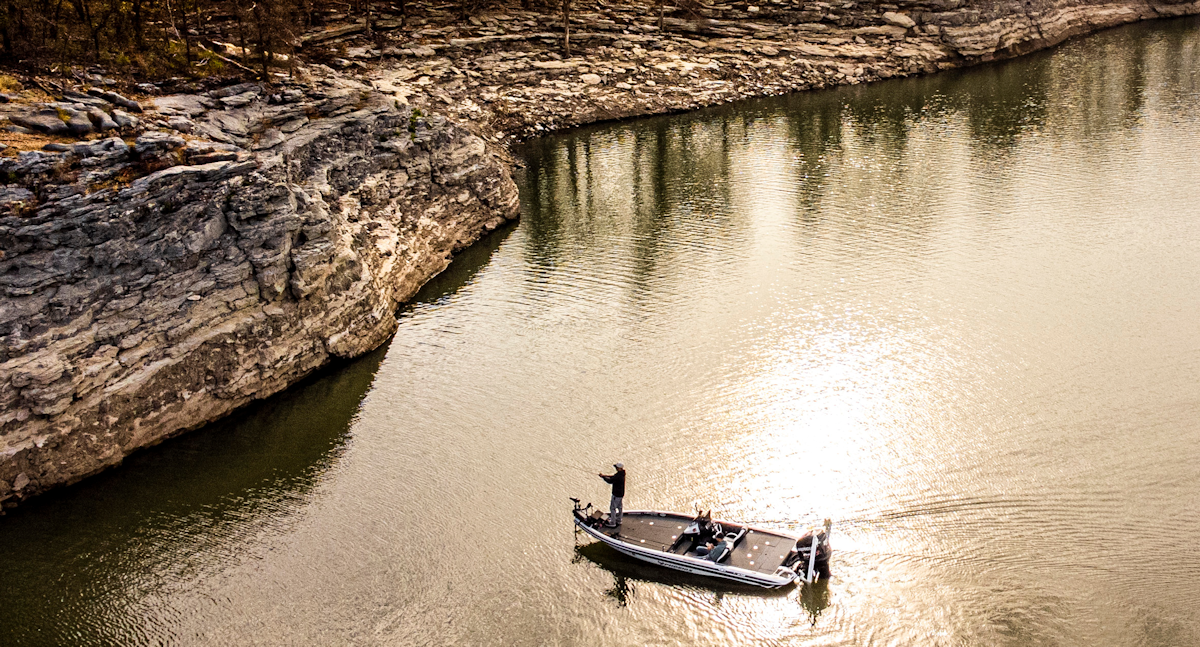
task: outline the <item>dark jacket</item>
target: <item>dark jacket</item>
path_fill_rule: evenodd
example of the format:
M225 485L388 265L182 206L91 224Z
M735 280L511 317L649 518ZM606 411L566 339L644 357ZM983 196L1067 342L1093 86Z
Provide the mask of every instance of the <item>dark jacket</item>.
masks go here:
M612 485L612 497L623 497L625 493L625 480L626 474L624 470L618 470L616 473L610 476L601 475L601 478Z
M710 561L715 562L719 562L724 555L729 551L729 543L725 541L721 541L711 550L706 557Z

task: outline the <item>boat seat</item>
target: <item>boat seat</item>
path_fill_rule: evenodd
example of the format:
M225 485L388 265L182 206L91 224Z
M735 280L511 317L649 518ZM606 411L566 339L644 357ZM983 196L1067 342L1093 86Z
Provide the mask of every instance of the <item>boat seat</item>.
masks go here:
M747 532L746 528L741 528L734 537L734 540L730 543L730 547L717 561L717 563L721 563L727 560L734 552L738 544Z
M738 543L746 533L746 529L742 528L735 534L732 542L723 539L721 543L728 545L728 549L721 554L719 558L715 560L715 563L722 563L728 560L735 550Z

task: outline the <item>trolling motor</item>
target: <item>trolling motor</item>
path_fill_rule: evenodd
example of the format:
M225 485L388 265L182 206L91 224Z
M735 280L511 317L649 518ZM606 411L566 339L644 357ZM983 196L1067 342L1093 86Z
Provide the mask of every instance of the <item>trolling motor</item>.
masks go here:
M569 497L574 505L573 513L587 525L593 528L599 528L603 526L605 514L597 509L592 509L592 505L590 502L585 505L581 505L580 499Z

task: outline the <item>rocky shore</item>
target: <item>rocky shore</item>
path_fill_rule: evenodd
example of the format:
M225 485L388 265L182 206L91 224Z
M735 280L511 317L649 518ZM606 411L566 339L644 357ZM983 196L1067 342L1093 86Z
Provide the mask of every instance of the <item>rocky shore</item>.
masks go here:
M352 358L382 344L396 328L395 309L449 263L452 254L519 213L516 190L506 167L477 136L439 116L426 116L352 80L331 78L267 94L256 84L199 95L175 95L149 100L139 120L144 132L64 144L1 158L0 221L0 333L0 499L17 500L118 463L133 450L221 417L240 406L279 391L336 358Z
M678 11L661 21L642 7L605 4L577 10L571 17L574 57L563 56L561 18L528 12L495 14L475 18L468 27L458 24L424 28L387 47L349 40L333 64L370 82L376 87L471 126L490 141L511 142L578 125L687 110L743 99L930 73L1007 58L1053 46L1073 36L1140 20L1200 13L1200 2L1090 2L1086 0L1040 0L1036 2L949 0L902 0L892 3L777 1L706 5L697 13Z
M380 345L394 332L396 307L447 265L452 254L519 213L517 191L509 172L508 144L573 125L691 109L745 98L933 72L1023 54L1083 33L1142 19L1200 13L1200 2L1097 3L1047 0L1033 3L927 0L886 4L806 2L715 5L657 16L640 7L609 4L578 8L572 15L572 57L564 54L561 16L509 11L441 24L435 15L410 24L404 36L367 38L355 23L303 37L338 50L326 64L301 65L269 85L250 83L217 88L146 86L126 97L97 80L38 98L0 95L0 300L0 502L5 506L116 464L133 451L208 422L286 387L335 359L354 357Z

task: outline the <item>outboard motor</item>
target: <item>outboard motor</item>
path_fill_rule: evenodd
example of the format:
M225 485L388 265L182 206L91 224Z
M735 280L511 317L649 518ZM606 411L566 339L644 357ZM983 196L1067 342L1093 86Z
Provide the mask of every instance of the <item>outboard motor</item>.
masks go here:
M785 566L796 572L803 581L807 582L814 581L818 578L827 580L831 575L829 561L832 554L830 539L832 522L827 518L823 527L809 530L798 539L792 553L785 562ZM816 552L813 556L814 540Z

